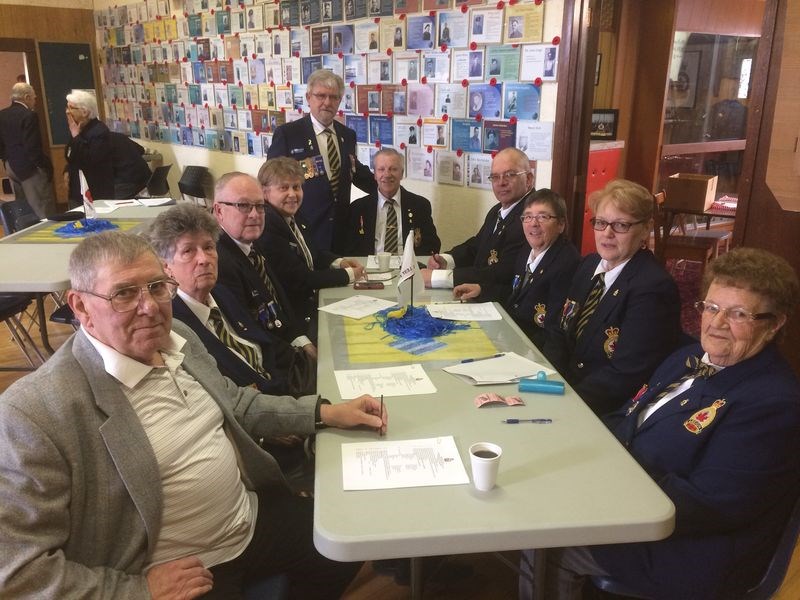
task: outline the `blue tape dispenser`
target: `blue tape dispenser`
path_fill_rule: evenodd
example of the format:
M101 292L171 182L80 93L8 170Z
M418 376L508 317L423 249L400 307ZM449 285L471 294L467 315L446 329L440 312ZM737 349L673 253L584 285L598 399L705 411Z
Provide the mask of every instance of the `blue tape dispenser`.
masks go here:
M549 381L544 371L539 371L535 379L531 378L524 378L520 379L518 388L520 392L527 392L562 395L565 395L565 384L560 381Z

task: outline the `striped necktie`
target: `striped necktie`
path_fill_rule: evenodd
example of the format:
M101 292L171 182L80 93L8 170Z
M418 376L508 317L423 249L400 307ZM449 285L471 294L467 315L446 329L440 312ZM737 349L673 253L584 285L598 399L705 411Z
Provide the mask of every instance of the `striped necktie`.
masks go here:
M254 249L251 248L248 258L255 268L265 285L271 297L271 300L278 304L278 299L275 288L270 279L266 271L265 260L263 256Z
M595 282L588 296L580 315L576 328L576 339L580 338L590 318L595 311L602 297L605 287L604 279L605 273L602 272L595 275Z
M336 143L335 134L332 129L325 129L324 132L327 137L327 149L328 161L330 170L329 175L329 180L334 196L338 196L339 181L341 166L340 159Z
M688 356L684 365L690 370L680 378L666 386L662 392L653 400L653 403L657 402L670 393L681 386L689 379L700 378L706 379L712 376L718 372L717 368L711 365L702 362L701 357L695 356Z
M384 244L384 251L394 254L398 254L398 242L397 219L397 215L395 207L395 201L392 199L386 199L386 220Z
M243 343L233 336L226 326L223 319L219 308L215 306L210 309L209 319L217 336L224 345L233 351L239 354L252 369L269 379L270 377L258 360L258 356L256 350L252 346Z
M312 270L314 269L313 260L309 249L299 228L296 223L296 222L293 218L289 220L289 225L292 232L297 241L300 248L304 256L308 268Z

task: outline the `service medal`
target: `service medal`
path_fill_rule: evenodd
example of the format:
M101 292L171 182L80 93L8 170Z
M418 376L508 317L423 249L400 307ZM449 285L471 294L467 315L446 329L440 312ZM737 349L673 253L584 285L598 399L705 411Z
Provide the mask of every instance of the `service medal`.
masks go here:
M299 162L303 168L304 172L304 179L308 180L314 177L316 173L316 171L312 160L308 159L305 159Z
M498 263L499 259L498 254L496 249L492 249L489 254L489 256L487 260L487 264L490 266Z
M561 317L560 324L562 330L567 331L569 326L570 322L576 314L577 302L573 300L567 299L562 309L562 313Z
M713 402L711 406L707 407L696 412L684 422L685 429L694 434L698 434L714 420L718 409L724 406L727 402L723 399L718 399Z
M603 348L607 357L609 359L613 356L619 336L619 327L611 327L605 330L607 338L603 345Z
M414 243L415 247L420 245L422 240L422 236L421 229L419 228L415 228L414 231Z
M541 303L537 303L534 307L535 312L534 319L535 324L540 327L544 327L544 323L546 315L546 305Z

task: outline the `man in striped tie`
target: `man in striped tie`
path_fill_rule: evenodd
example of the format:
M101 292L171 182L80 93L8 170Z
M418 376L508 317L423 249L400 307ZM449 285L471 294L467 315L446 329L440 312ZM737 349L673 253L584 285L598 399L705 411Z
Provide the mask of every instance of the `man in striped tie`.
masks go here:
M307 82L306 98L311 112L302 118L280 126L276 130L267 157L287 156L301 162L305 171L305 180L303 188L305 200L299 212L301 218L308 226L307 242L318 250L329 250L341 255L345 253L347 217L352 183L366 193L373 193L376 186L370 169L359 162L356 156L356 133L335 120L344 91L344 83L341 77L327 70L320 69L311 74Z

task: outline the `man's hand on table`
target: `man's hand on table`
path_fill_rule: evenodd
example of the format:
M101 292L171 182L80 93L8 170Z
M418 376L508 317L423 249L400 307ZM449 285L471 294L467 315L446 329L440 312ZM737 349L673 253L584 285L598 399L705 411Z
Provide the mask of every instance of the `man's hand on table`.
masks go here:
M377 430L380 429L381 433L385 433L388 420L388 415L385 404L383 408L383 412L381 416L381 404L380 400L366 394L352 400L336 404L321 404L320 409L320 417L323 423L328 426L342 428L350 428L363 425Z

